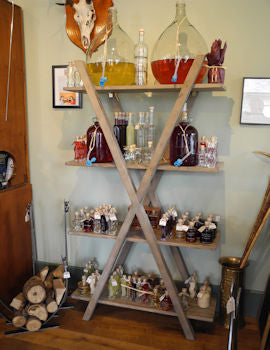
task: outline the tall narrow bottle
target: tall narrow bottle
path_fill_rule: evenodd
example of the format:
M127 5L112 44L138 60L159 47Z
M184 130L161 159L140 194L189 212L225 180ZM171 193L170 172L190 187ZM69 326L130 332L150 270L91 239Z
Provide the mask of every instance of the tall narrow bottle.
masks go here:
M190 125L190 123L187 111L187 106L185 102L184 107L179 124L175 128L172 134L170 141L170 161L172 166L178 159L182 160L183 166L196 166L198 163L198 132L194 127Z
M121 125L121 149L124 154L124 148L126 145L126 137L127 121L126 114L127 113L123 112L118 113L120 114L121 122L120 121Z
M154 150L156 143L155 137L156 137L154 118L154 107L152 106L150 107L149 108L149 122L148 131L147 140L148 142L152 142L152 146Z
M133 113L128 113L128 125L126 131L126 146L129 146L135 144L135 130L133 122Z
M136 143L137 147L143 149L145 145L145 136L144 119L144 112L139 112L138 119L138 123L137 123L135 128L136 132Z
M116 138L120 148L122 147L121 140L121 128L119 124L120 124L119 121L119 113L117 112L114 113L115 123L113 129L114 130L114 134Z
M140 29L139 32L139 40L134 49L135 67L135 73L136 71L135 77L135 81L136 85L146 85L147 83L148 58L148 48L144 41L144 29Z

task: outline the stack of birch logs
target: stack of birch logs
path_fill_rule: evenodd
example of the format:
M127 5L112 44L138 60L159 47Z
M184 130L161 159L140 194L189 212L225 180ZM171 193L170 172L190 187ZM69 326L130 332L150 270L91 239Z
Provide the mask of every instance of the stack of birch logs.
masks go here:
M30 278L23 286L23 292L18 294L12 301L10 305L15 311L12 321L13 325L18 328L21 327L25 327L29 332L37 331L41 328L43 323L47 320L49 315L57 311L66 289L65 285L63 281L64 267L63 265L59 265L54 271L50 272L48 266L44 267L37 275Z

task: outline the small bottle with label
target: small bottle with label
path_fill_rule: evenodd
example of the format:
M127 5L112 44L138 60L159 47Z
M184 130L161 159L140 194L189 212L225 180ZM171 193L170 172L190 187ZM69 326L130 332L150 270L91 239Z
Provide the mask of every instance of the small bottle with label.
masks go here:
M75 216L73 220L73 230L77 232L81 231L81 222L79 214L80 213L76 211L75 214Z
M120 149L122 149L121 136L121 130L122 130L120 125L119 114L120 113L116 112L114 114L114 124L113 128L114 134L116 138L119 145Z
M168 231L167 233L168 229L167 226L168 218L164 213L163 215L159 222L159 226L161 227L161 239L162 241L166 241L167 239Z
M98 208L96 208L94 214L94 232L96 233L100 233L101 231L101 216L99 211Z
M192 221L189 222L189 227L187 232L186 235L186 240L187 242L192 243L196 242L197 238L197 231L194 226L194 222Z
M105 213L103 212L101 215L101 233L103 234L107 234L108 229L108 227L109 229L108 224Z
M88 213L87 212L86 217L84 221L84 232L93 232L93 218L90 217L90 213Z
M146 85L147 83L148 59L148 48L144 41L144 29L140 29L139 32L139 40L134 49L135 69L136 74L135 77L135 81L136 85Z
M118 221L116 216L116 212L115 208L111 208L111 210L109 216L109 235L115 235L117 233L118 225Z
M201 232L201 236L200 241L202 244L211 244L213 241L213 233L209 227L210 224L212 224L208 221L206 221L204 226L203 226L198 230Z
M206 153L205 146L203 145L200 146L199 157L199 164L197 164L201 167L206 167L206 155L205 157Z
M188 229L188 226L186 225L184 225L184 223L183 219L178 219L178 221L176 227L176 238L181 239L185 239L186 237L186 233Z
M188 225L189 223L188 216L184 214L183 213L182 218L184 225Z

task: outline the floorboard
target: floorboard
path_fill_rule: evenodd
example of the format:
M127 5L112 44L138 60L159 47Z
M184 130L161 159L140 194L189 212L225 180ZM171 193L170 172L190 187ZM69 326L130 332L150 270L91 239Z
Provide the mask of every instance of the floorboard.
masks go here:
M83 313L87 303L74 301L75 307L73 310L61 310L60 316L57 320L61 326L60 328L48 330L40 332L6 337L3 333L12 328L6 325L4 320L0 319L0 350L90 350L106 350L110 349L115 350L201 350L223 350L227 349L227 337L228 331L221 326L217 322L213 324L202 322L192 322L196 332L196 342L185 340L176 317L141 312L139 311L122 309L105 305L98 305L93 317L91 321L87 322L82 320ZM257 325L255 319L248 318L245 327L239 331L238 350L258 350L260 341Z

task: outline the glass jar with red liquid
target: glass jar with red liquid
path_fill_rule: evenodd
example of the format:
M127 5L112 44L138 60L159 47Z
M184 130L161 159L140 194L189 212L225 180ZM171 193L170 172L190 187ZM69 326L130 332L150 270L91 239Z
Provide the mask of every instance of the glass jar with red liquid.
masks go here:
M179 124L175 128L171 136L170 141L170 161L171 165L175 165L175 164L180 158L181 165L186 166L196 166L198 163L198 133L194 126L190 126L187 110L186 104L185 104L181 117Z
M200 33L192 26L187 17L186 14L185 4L177 1L176 6L176 15L174 20L164 31L160 36L154 47L152 54L151 61L152 72L156 79L161 84L183 84L196 56L200 54L205 55L207 54L208 50L206 43ZM196 83L200 83L206 75L208 70L206 66L203 65L196 80Z
M88 128L87 133L87 148L88 152L87 159L90 160L93 158L96 158L95 162L98 163L112 162L113 158L110 151L108 146L104 135L99 123L96 118L93 118L93 125Z
M87 150L86 141L86 137L82 136L76 136L76 141L74 141L74 160L76 161L85 160L87 156Z

